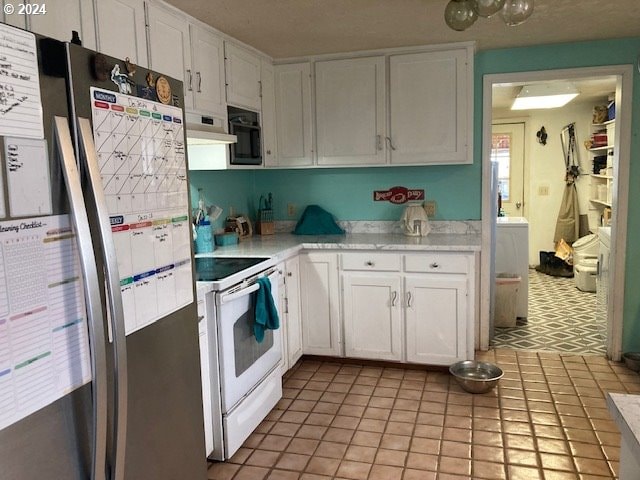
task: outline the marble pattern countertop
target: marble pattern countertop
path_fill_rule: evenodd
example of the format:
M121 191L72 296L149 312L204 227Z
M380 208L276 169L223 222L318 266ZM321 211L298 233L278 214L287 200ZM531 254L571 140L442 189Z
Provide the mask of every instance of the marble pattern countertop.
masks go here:
M425 237L411 237L400 234L378 233L361 233L338 235L300 236L291 234L279 233L274 235L264 236L255 235L251 238L240 241L237 245L218 247L211 253L197 254L196 257L223 257L227 256L246 257L272 257L279 261L294 255L301 250L367 250L390 251L438 251L475 252L480 250L481 240L481 234L448 234L432 233Z
M619 427L622 436L633 454L634 458L640 458L640 395L613 393L607 393L607 404L613 419Z

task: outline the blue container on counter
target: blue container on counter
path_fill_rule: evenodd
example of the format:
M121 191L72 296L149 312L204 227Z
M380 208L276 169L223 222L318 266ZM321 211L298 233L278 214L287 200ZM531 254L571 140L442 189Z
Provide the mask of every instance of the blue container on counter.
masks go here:
M210 221L205 220L196 226L196 234L195 247L196 253L205 253L212 252L215 247L213 240L213 235L211 226Z

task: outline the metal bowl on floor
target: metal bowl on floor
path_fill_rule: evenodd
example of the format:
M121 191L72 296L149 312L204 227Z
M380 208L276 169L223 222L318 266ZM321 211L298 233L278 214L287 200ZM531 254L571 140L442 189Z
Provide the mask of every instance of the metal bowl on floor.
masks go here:
M469 361L458 362L450 366L449 370L461 387L466 391L470 393L485 393L491 390L498 382L503 375L503 371L496 365L487 362Z
M640 371L640 352L629 352L623 354L623 358L625 363L628 368L634 371Z

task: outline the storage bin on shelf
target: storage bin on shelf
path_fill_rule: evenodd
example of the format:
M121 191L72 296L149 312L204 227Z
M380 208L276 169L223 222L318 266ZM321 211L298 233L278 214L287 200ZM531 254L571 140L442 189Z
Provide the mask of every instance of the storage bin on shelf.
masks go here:
M516 327L516 308L517 296L521 281L521 277L513 274L499 273L496 277L495 303L494 316L494 327Z

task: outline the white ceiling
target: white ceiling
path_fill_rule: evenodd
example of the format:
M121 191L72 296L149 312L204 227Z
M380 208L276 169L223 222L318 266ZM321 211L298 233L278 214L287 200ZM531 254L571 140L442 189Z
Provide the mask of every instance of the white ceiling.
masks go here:
M488 19L481 18L465 32L456 32L445 26L443 12L448 0L167 0L173 5L206 23L276 58L282 58L327 53L475 40L478 50L595 39L631 37L640 35L640 9L639 0L536 0L534 13L525 24L515 27L507 27L498 15Z

